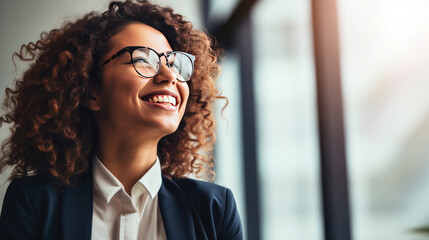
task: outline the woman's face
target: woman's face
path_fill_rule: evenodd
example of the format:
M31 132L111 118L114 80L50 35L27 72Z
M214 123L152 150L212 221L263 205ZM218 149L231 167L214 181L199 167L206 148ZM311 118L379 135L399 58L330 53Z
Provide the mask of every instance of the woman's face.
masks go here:
M95 102L98 109L92 109L97 111L96 116L101 127L106 127L111 131L117 130L134 134L149 133L153 133L157 137L161 137L175 132L184 114L189 95L189 88L186 82L177 81L175 76L171 69L166 66L165 57L161 57L162 65L157 75L152 78L146 78L139 75L135 70L128 52L125 52L103 66L102 67L102 85L101 90L95 92ZM149 47L160 53L172 51L170 44L162 33L155 29L147 25L140 23L132 23L124 27L122 31L112 37L109 42L112 47L110 51L104 57L103 61L109 58L123 48L130 46L142 46ZM154 97L169 100L166 102L160 102L154 103Z

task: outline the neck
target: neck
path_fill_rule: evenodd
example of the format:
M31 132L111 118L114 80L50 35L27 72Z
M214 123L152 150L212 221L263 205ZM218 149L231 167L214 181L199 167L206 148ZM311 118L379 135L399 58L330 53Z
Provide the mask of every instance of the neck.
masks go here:
M132 188L135 184L152 166L155 163L157 155L157 144L159 139L153 140L148 140L141 136L137 139L133 137L116 134L110 131L101 131L100 134L99 143L97 149L97 155L101 161L105 166L123 185L126 192L130 195Z

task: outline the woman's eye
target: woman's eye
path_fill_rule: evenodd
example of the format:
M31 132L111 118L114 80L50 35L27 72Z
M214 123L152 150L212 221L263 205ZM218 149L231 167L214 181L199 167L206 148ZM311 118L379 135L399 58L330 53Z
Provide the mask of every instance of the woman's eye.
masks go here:
M144 58L136 58L132 59L132 62L135 63L145 63L149 64L148 60Z

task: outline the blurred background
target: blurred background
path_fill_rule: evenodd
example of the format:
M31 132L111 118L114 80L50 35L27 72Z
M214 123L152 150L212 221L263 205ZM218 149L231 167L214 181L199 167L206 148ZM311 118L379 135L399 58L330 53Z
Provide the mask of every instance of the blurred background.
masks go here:
M222 101L217 108L218 125L216 151L216 183L231 188L235 196L243 223L245 239L342 240L410 240L429 239L429 235L415 230L429 225L429 189L426 185L429 181L429 49L429 1L423 0L241 0L156 0L157 4L170 6L193 23L195 27L216 37L225 49L218 87L229 100L229 104L221 117ZM0 10L1 62L0 98L4 97L4 90L27 67L19 63L16 73L10 56L24 44L38 39L41 32L60 27L64 21L71 21L90 11L104 11L108 5L108 0L3 0ZM8 171L0 175L0 206L8 183ZM1 126L0 141L9 135L7 126Z

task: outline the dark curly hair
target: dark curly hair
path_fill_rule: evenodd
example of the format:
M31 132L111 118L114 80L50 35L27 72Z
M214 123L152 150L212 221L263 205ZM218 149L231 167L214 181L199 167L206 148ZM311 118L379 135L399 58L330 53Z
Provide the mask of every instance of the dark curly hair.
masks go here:
M85 106L92 88L101 87L100 62L103 56L109 51L108 40L132 22L140 22L155 28L164 34L173 49L190 53L196 57L194 73L189 84L190 94L186 111L177 131L162 138L158 145L158 155L161 161L162 173L168 177L182 177L192 173L208 173L210 177L214 178L212 152L215 137L214 130L215 126L212 110L213 99L224 98L215 87L215 81L219 72L218 58L221 50L214 45L214 41L204 33L194 29L191 23L168 7L163 7L141 0L137 2L128 0L124 2L111 2L108 10L101 14L93 12L74 22L65 23L61 28L42 33L40 40L23 45L20 50L12 55L23 61L33 62L29 69L23 74L22 78L16 80L14 88L7 88L3 106L6 111L0 118L0 124L12 122L11 135L2 145L2 155L0 159L0 171L7 165L13 165L14 169L11 178L25 176L31 173L48 173L59 179L64 184L70 184L88 170L97 140L97 127L90 110Z

